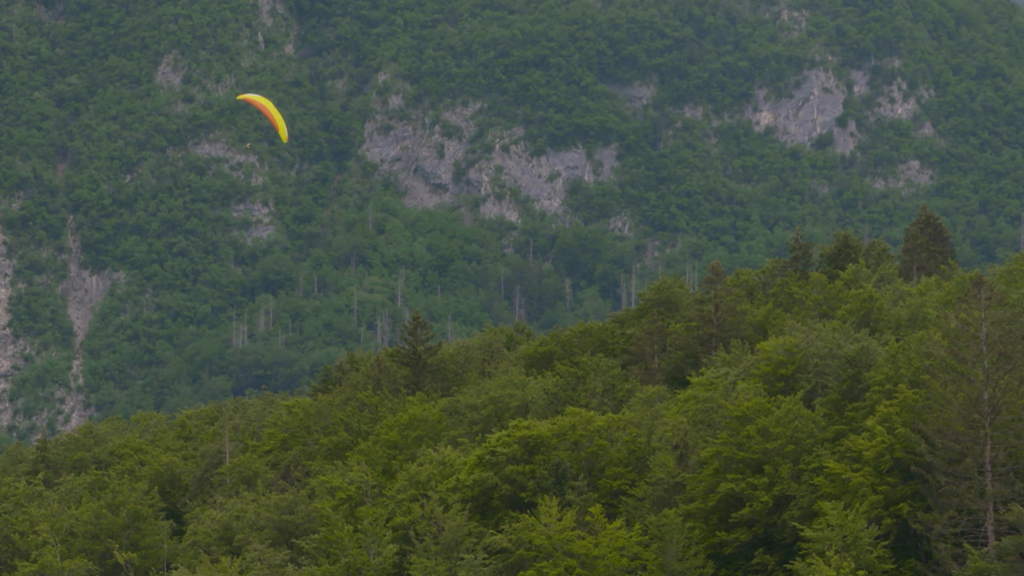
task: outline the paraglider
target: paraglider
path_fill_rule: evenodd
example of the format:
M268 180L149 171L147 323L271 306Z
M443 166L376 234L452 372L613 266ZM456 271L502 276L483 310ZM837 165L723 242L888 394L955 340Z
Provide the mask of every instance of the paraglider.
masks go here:
M237 96L236 100L243 100L251 104L262 112L273 125L284 143L288 141L288 131L283 117L273 103L268 99L257 94L248 93Z

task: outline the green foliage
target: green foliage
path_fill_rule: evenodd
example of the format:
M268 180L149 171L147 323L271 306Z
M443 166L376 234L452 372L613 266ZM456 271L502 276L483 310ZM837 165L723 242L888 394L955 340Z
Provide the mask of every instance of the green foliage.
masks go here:
M410 390L415 391L423 391L427 383L434 359L441 349L441 343L433 341L436 336L432 330L432 325L422 317L418 310L414 310L410 317L403 325L399 333L400 342L393 350L395 362L402 366L408 371L410 380Z
M877 541L880 530L875 526L869 525L861 509L846 510L841 502L821 502L818 507L821 514L811 527L801 527L801 534L807 543L802 545L804 557L791 565L795 576L854 576L889 573L893 566L884 542Z
M30 437L69 380L65 366L81 351L86 399L100 417L150 409L167 411L259 390L298 391L344 350L376 351L394 342L407 311L417 308L446 340L469 335L483 326L523 321L539 332L603 318L633 304L633 284L646 289L661 275L690 276L718 260L726 271L785 256L790 232L799 225L803 241L825 243L834 229L862 230L893 246L923 200L944 218L960 261L969 267L1001 261L1018 248L1019 184L1024 178L1020 149L1024 12L1004 1L918 0L907 6L833 1L750 7L734 0L652 1L551 0L524 5L489 0L345 2L290 0L270 5L232 0L214 6L146 0L128 6L5 0L0 1L0 118L0 200L5 244L13 265L10 329L31 351L11 393L23 401L15 435ZM582 146L595 173L601 173L594 150L615 144L616 158L610 180L565 182L566 212L548 216L505 183L497 187L521 205L519 224L475 217L481 199L454 195L449 206L425 211L404 206L399 188L358 157L365 127L389 96L402 94L405 107L385 112L392 125L424 119L446 138L462 138L468 148L457 173L491 153L497 131L519 128L532 154ZM849 155L835 154L825 133L809 146L789 147L740 118L761 89L780 99L795 89L803 70L823 67L852 87L854 71L870 74L867 92L846 98L839 124L856 127L861 140ZM629 346L639 366L680 387L698 367L681 318L673 325L654 317ZM93 316L79 349L67 315L69 234L80 242L81 268L114 282ZM232 98L251 89L271 97L284 112L294 137L284 146L255 111ZM912 118L876 118L873 109L900 79L919 107ZM874 187L894 179L911 159L932 170L932 181L915 190ZM474 134L441 116L444 110L479 102ZM628 109L620 90L635 83L652 86L652 98L641 109ZM862 255L872 271L886 265L889 251L880 243ZM749 333L704 334L695 345L716 347ZM847 256L821 270L831 281L855 259ZM923 126L932 127L940 138L915 137ZM796 271L810 272L807 254L801 253ZM255 205L270 209L269 230Z
M0 572L18 574L433 574L897 575L933 572L1000 576L1019 572L1023 515L1014 471L1024 458L1019 437L1019 322L1013 322L1024 284L1024 259L1018 258L986 275L952 268L949 274L903 283L892 261L869 266L862 258L833 274L792 271L784 260L729 275L715 265L694 292L684 279L664 277L639 295L639 304L609 318L534 335L523 325L493 327L437 347L424 320L409 319L404 347L348 353L321 370L308 395L258 394L167 414L140 411L129 421L115 416L29 445L11 442L0 455ZM410 387L408 365L397 360L415 344L431 347L429 387Z
M1024 16L1006 1L918 0L904 4L834 1L755 6L733 1L366 2L71 3L0 1L0 199L5 248L12 262L9 330L25 347L6 393L15 422L0 439L0 572L14 574L672 574L1017 573L1021 554L1019 401L979 412L990 398L1016 399L1024 261L1018 257L981 283L951 265L948 278L936 273L956 256L968 267L1005 260L1019 246ZM466 139L455 180L488 155L496 131L519 127L531 152L616 145L612 180L568 183L565 214L545 215L516 189L494 188L519 204L520 223L476 218L479 198L458 197L434 211L406 207L399 188L358 157L365 126L388 96L401 93L407 108L386 112L393 123L432 115L441 135ZM857 70L871 74L866 94L846 98L840 122L862 136L850 155L836 155L826 133L807 146L788 146L739 117L761 88L783 98L804 69L825 67L844 83ZM75 284L69 260L111 284L80 343L67 309ZM52 438L72 365L81 357L89 405L104 419ZM250 107L237 106L232 94L252 89L271 96L286 113L294 140L283 146ZM872 109L899 80L919 97L912 118L876 118ZM939 170L917 190L886 188L914 159ZM473 135L440 118L441 109L480 101ZM636 82L655 86L654 99L631 113L615 90ZM933 209L903 229L925 199ZM941 139L914 136L929 125ZM898 267L891 250L903 239Z
M511 524L505 534L509 551L501 573L540 576L568 574L622 575L644 573L651 562L651 555L639 530L625 526L619 519L609 523L600 505L594 506L581 516L576 509L561 510L556 497L546 497L539 504L534 514L525 516Z
M863 249L863 244L847 231L841 231L834 234L834 240L831 245L822 247L819 257L819 264L823 272L831 279L835 278L849 267L861 261Z
M804 239L799 225L787 245L789 253L788 269L802 276L806 276L812 269L814 261L814 243Z
M937 215L922 205L916 218L906 229L900 255L900 274L906 280L916 282L919 278L939 273L944 267L955 261L955 251L950 242L950 234Z

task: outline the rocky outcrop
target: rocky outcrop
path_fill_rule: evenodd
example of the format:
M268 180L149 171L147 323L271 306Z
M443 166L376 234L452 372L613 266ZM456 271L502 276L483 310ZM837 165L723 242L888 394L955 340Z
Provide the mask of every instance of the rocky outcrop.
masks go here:
M96 307L102 300L114 282L123 280L123 274L107 272L93 274L82 267L80 244L74 230L74 218L70 216L67 223L70 254L68 261L68 276L58 287L67 304L67 314L72 324L74 336L72 364L67 388L57 393L58 430L67 431L83 424L90 415L82 390L83 380L82 368L83 364L82 343L87 333ZM20 417L15 416L15 406L8 400L7 393L10 387L10 378L17 373L25 353L30 351L27 344L16 339L8 327L9 315L8 305L12 290L11 279L15 263L8 257L4 238L0 233L0 430L19 424ZM45 415L32 419L37 424L41 424L47 419Z
M873 182L873 186L878 189L889 188L894 188L899 189L906 193L914 191L932 182L934 174L932 170L921 165L920 161L916 160L911 160L898 166L895 174L886 178L878 178Z
M704 107L702 106L687 105L683 107L681 111L679 111L682 115L688 118L699 120L704 117Z
M81 390L83 383L82 369L83 359L81 345L87 333L96 307L102 300L113 283L124 279L123 274L106 271L94 275L81 266L81 250L79 241L75 233L73 216L69 216L67 224L68 234L67 238L70 254L68 261L68 276L60 286L60 291L67 303L67 314L72 323L74 335L74 353L69 380L69 388L64 392L61 401L61 411L63 415L58 427L63 431L72 429L84 423L90 414Z
M869 77L868 73L860 70L855 70L850 72L850 78L853 82L853 95L857 97L861 97L869 92L869 88L868 83Z
M784 38L791 39L795 38L806 29L806 25L810 14L807 10L792 9L782 5L769 9L766 13L766 17L775 20L776 24Z
M616 234L628 237L632 237L633 235L631 219L626 214L621 214L610 218L607 228Z
M281 15L285 15L285 10L283 6L280 2L273 0L258 0L258 5L260 13L260 19L263 24L268 27L272 26L274 22L274 18L273 13L275 12Z
M259 20L265 30L268 30L274 26L275 20L275 14L283 20L287 21L287 13L283 4L278 0L258 0ZM289 24L285 23L285 28L289 37L283 47L283 51L287 54L294 55L294 44L298 31L297 27L293 23ZM257 40L260 50L265 50L265 44L262 30L257 31ZM280 33L280 25L277 32Z
M462 194L477 194L485 197L481 207L481 216L520 220L516 201L506 193L509 186L515 187L539 208L549 213L562 212L567 183L575 179L593 181L609 178L616 163L616 149L609 147L598 149L590 158L581 147L564 151L549 151L539 155L533 155L522 141L523 130L515 129L490 135L492 144L472 162L466 137L477 130L471 116L480 109L479 103L445 112L436 124L430 125L424 117L403 121L388 117L383 111L365 125L362 152L385 172L393 175L407 192L405 203L410 206L431 207ZM388 107L400 106L400 101L391 99Z
M843 112L845 99L852 96L858 98L869 94L869 74L864 71L851 71L850 76L853 92L848 94L846 85L840 83L829 69L817 69L804 72L798 87L789 98L770 100L766 89L759 90L756 95L756 102L747 107L745 116L752 121L758 131L774 128L776 136L788 145L802 144L809 145L822 135L832 133L834 151L848 155L856 146L861 136L854 121L841 126L836 121ZM930 97L930 92L922 91L917 95L912 94L903 80L898 78L894 83L884 88L868 114L868 119L873 122L880 118L911 119L919 109L918 99ZM921 131L923 136L934 136L934 129L927 123L928 130Z
M8 305L12 290L11 280L14 269L14 261L7 255L6 240L0 232L0 431L7 429L12 423L14 416L14 407L8 398L8 393L11 383L10 379L16 372L17 367L21 364L23 355L27 350L27 346L15 338L8 326L10 318Z
M219 141L204 141L197 143L192 143L188 146L190 151L204 157L213 158L220 158L228 160L228 164L243 163L252 163L258 166L258 161L255 154L233 150L225 142Z
M870 112L873 120L881 117L908 120L913 117L919 108L916 97L908 91L905 81L899 77L893 84L884 88L875 108Z
M225 159L224 168L239 180L245 180L245 173L242 169L243 164L252 164L257 170L252 172L249 183L257 186L263 183L264 179L260 165L256 155L250 152L244 152L234 149L223 141L204 141L190 143L188 147L189 151L207 158Z
M236 218L248 219L251 224L244 232L248 244L252 244L254 238L265 238L276 230L271 221L271 215L273 211L273 202L266 206L259 202L246 201L232 205L232 215Z
M481 109L478 103L450 110L430 120L424 115L407 111L400 91L378 97L378 115L364 125L364 144L360 150L386 173L393 175L405 190L407 205L429 208L463 193L485 196L479 207L482 216L520 220L517 196L507 194L507 187L513 187L547 213L562 213L566 184L573 179L591 181L609 178L617 160L615 147L603 148L589 156L581 148L533 154L522 141L522 128L487 134L488 146L471 148L467 140L477 129L472 117ZM773 99L765 88L757 91L755 99L742 114L760 131L772 129L776 137L788 145L828 142L838 154L850 154L863 137L856 121L839 122L846 98L863 98L871 96L868 71L854 70L841 83L830 68L819 68L803 72L791 96ZM868 123L883 118L912 119L919 110L919 102L930 95L927 91L911 93L903 79L876 91L876 98L869 100ZM626 106L637 110L649 103L656 91L655 85L636 82L628 86L608 86L622 97ZM780 22L799 30L806 24L807 13L783 9L775 15ZM716 118L701 106L690 105L675 112L693 119L709 118L713 126L732 117ZM933 136L935 131L928 122L918 135ZM378 77L381 87L390 77L383 71ZM920 178L908 176L907 182L916 183ZM898 60L888 64L898 69Z
M628 108L635 109L641 108L650 102L655 92L655 87L650 84L646 84L639 82L635 82L630 85L608 85L611 90L625 99L625 103Z
M65 22L65 9L63 3L61 2L56 4L53 8L48 9L38 3L35 3L35 8L36 14L45 19L54 22L62 23Z
M857 131L856 122L853 120L849 120L846 126L836 126L833 130L833 134L834 138L833 143L834 150L838 153L846 155L851 153L860 139L860 135Z
M164 57L157 69L155 76L155 81L162 86L177 88L181 86L182 79L184 75L184 69L176 52L172 52Z
M754 124L755 129L762 131L770 127L775 128L777 137L788 145L801 144L809 144L820 136L833 130L836 125L836 119L843 113L843 102L846 96L845 90L837 81L830 70L817 69L804 72L802 81L791 97L779 100L769 100L766 89L759 90L756 95L756 103L748 107L746 115Z

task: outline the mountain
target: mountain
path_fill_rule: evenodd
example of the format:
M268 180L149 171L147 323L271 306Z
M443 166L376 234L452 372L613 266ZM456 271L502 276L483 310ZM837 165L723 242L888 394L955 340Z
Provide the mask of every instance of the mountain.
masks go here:
M405 316L417 308L451 339L518 319L544 331L633 306L636 293L663 274L696 280L712 261L752 269L783 253L794 228L823 244L837 228L898 245L918 206L925 202L949 224L960 263L971 268L1005 260L1020 248L1024 14L1007 0L752 2L733 0L654 1L310 1L134 2L0 0L0 184L3 245L0 305L7 315L0 337L0 424L15 438L72 428L88 417L174 409L251 392L297 390L345 349L392 345ZM284 145L256 110L234 99L241 92L260 92L278 104L292 137Z

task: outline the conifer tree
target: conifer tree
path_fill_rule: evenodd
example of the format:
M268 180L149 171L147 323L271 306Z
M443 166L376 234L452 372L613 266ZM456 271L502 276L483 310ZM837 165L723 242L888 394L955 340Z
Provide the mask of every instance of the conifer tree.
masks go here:
M801 276L806 276L811 270L813 266L814 254L814 243L804 240L800 227L797 227L788 244L787 244L790 256L788 260L788 269L796 273Z
M876 270L884 266L894 263L895 259L892 253L889 245L883 238L875 238L869 242L865 248L863 257L868 268L874 270Z
M861 242L848 231L843 230L835 233L833 244L822 248L819 257L819 265L822 270L830 279L834 279L847 268L861 260L863 249Z
M905 230L904 241L900 254L900 275L905 281L915 282L922 277L939 273L944 266L955 260L955 250L952 246L950 234L938 216L922 204L915 220Z
M736 292L727 282L728 277L720 261L716 260L709 265L707 273L701 281L696 299L697 324L703 351L711 356L715 355L719 346L728 344L731 339L743 338L745 325L743 315Z
M410 316L401 328L399 337L400 341L394 350L395 360L398 364L406 368L409 372L411 386L413 391L423 391L425 386L433 358L438 354L442 346L441 342L434 342L436 336L431 323L424 318L417 309Z

